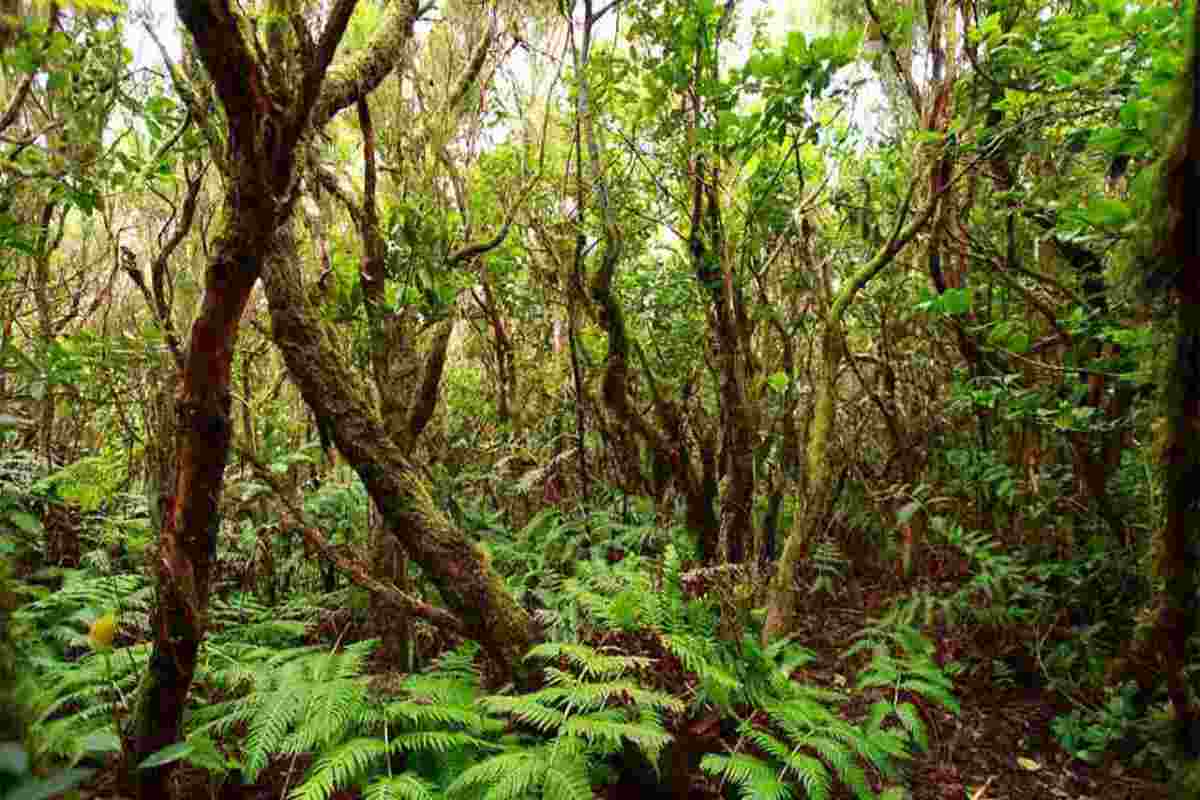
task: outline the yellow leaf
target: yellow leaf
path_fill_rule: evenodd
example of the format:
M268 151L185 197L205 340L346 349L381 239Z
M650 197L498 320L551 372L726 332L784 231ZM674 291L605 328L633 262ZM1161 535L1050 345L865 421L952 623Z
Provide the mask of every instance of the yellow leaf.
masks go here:
M92 648L97 651L109 649L112 645L116 630L116 623L115 614L110 612L96 619L89 628L88 639Z
M1018 757L1017 760L1018 765L1024 769L1030 771L1039 771L1043 766L1038 762L1032 759L1025 757Z

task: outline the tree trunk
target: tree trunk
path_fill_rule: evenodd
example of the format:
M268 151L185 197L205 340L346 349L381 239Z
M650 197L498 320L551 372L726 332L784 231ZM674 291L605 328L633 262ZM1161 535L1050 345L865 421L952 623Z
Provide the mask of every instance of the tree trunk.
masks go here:
M179 18L190 34L224 111L225 145L211 153L224 175L224 227L207 268L204 294L183 361L176 397L176 463L173 491L161 529L155 569L159 594L153 620L154 642L148 670L137 693L135 713L126 740L129 768L180 738L182 717L203 634L219 525L218 509L231 436L231 365L238 326L276 230L289 219L296 195L295 158L298 144L310 130L322 128L335 114L379 86L411 38L417 7L412 0L391 3L368 44L325 78L355 6L354 0L335 0L293 86L271 86L272 78L289 58L288 49L272 47L269 55L246 40L241 20L226 0L175 0ZM137 794L143 800L167 798L170 764L136 772ZM184 87L179 91L198 118L206 119L210 112Z
M787 538L771 590L763 636L768 642L786 635L798 607L800 594L795 584L795 574L808 550L813 532L820 527L831 511L828 507L833 495L833 473L829 463L829 446L836 407L837 374L842 360L843 346L840 327L832 320L828 320L822 344L821 363L815 390L814 408L809 429L806 457L806 485L808 489L804 508L796 512L792 529Z
M767 616L764 624L763 639L768 642L785 635L799 602L799 593L795 583L795 572L807 549L808 541L814 527L827 518L834 496L833 474L828 461L828 446L834 421L837 372L844 354L843 323L846 312L860 291L877 275L889 265L935 214L940 204L941 194L950 184L948 180L902 229L898 229L870 261L860 267L838 291L825 315L822 345L822 365L816 388L813 416L809 427L806 457L806 504L804 513L797 515L797 523L789 534L780 563L769 590ZM907 202L900 212L901 220L907 213Z
M238 324L261 265L261 227L231 223L208 268L204 300L193 327L175 399L176 429L176 465L173 489L161 529L155 566L158 594L153 623L154 643L148 671L139 687L134 715L128 735L132 767L180 738L182 717L203 633L220 520L218 510L231 434L231 365ZM137 771L138 796L146 799L167 797L168 766Z
M530 618L510 595L482 552L460 531L454 528L437 506L429 490L401 448L389 436L366 391L332 351L321 322L302 291L293 231L286 227L278 232L264 277L275 337L292 377L313 413L328 427L340 453L355 468L389 528L406 551L435 584L450 611L463 620L467 635L479 641L506 680L520 673L521 660L534 640Z

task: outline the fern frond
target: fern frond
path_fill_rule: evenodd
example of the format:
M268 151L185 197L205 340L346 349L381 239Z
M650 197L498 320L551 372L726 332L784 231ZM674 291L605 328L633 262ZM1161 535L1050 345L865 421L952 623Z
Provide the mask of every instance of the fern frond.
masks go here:
M447 788L447 795L452 798L459 796L471 796L482 790L490 788L488 798L496 800L523 800L524 795L534 787L540 784L547 768L545 754L538 751L528 750L518 750L497 755L467 769Z
M564 723L561 730L565 735L577 736L591 743L601 742L617 748L626 740L638 747L652 763L656 762L659 753L674 738L660 727L605 719L597 715L580 715L572 717Z
M919 679L911 679L900 682L899 688L912 692L941 705L956 714L961 712L961 707L956 698L941 686Z
M556 759L546 770L542 780L542 800L592 800L593 794L591 783L588 777L586 762L580 759Z
M333 679L325 683L317 683L312 687L304 704L303 717L297 732L298 752L315 750L345 738L352 724L361 718L363 711L368 708L366 688L360 681L345 679Z
M743 723L739 728L740 734L769 756L781 762L786 761L791 754L792 749L770 733L755 726L751 723Z
M472 708L433 702L419 702L415 700L403 700L389 703L383 707L380 715L382 719L412 728L435 726L451 727L456 726L473 731L481 731L484 725L484 716Z
M769 764L753 756L739 753L730 755L716 754L708 754L701 760L701 769L708 774L716 776L737 786L739 796L748 800L789 800L793 795L790 787Z
M363 800L437 800L431 785L420 777L407 773L392 777L384 778L373 782L363 790Z
M651 667L653 660L645 657L621 655L612 655L601 653L591 647L582 644L550 642L535 646L526 657L526 660L540 659L549 661L564 657L577 668L583 678L593 678L601 680L608 680L636 670Z
M372 763L386 756L389 751L388 745L380 739L361 737L350 740L319 759L306 779L289 796L289 800L328 800L337 790L349 787L366 774Z
M535 701L584 711L602 708L615 700L668 711L682 712L686 707L684 703L670 694L644 688L632 680L613 680L598 683L586 681L559 670L548 668L545 674L548 687L530 696Z
M894 712L900 720L905 729L922 751L928 750L929 745L927 732L925 723L916 707L911 703L906 702L895 705Z
M804 788L809 800L828 800L831 784L829 772L823 763L818 759L803 753L792 753L786 762L786 771L794 775Z
M802 747L808 748L815 752L833 767L839 774L851 768L854 764L854 755L852 749L838 740L817 734L808 736L796 742L797 748Z
M284 686L276 690L263 700L262 707L256 710L246 741L245 773L248 780L252 782L267 765L272 754L278 752L293 722L299 717L302 707L297 701L296 694L292 687Z
M520 721L544 732L555 730L567 720L566 714L543 704L531 696L510 697L492 696L481 701L484 707L493 713L510 715Z
M392 752L432 752L442 754L469 748L482 749L494 749L498 746L488 741L462 732L442 731L419 731L394 735L391 739Z
M728 703L730 698L743 687L741 682L728 670L722 666L711 642L701 637L683 633L665 634L661 638L665 648L679 659L685 670L694 673L708 692L724 705Z

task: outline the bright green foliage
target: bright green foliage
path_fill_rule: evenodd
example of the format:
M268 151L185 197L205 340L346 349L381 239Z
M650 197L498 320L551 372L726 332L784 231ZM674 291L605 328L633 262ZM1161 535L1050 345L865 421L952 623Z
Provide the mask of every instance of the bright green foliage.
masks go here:
M928 749L929 743L926 722L910 698L917 697L936 704L957 715L962 709L954 696L952 682L935 660L933 644L915 629L907 626L885 624L866 629L861 635L862 639L847 651L848 656L866 649L872 650L872 659L858 678L857 689L864 690L875 688L887 690L890 694L872 705L866 725L868 731L882 731L892 722L891 730L895 730L895 722L912 743L922 750Z
M248 732L243 745L243 771L250 780L275 756L314 752L319 756L303 780L289 797L324 800L342 788L367 786L368 797L421 797L446 783L472 761L472 753L495 747L482 736L495 734L500 726L474 706L479 693L478 677L470 663L473 648L444 658L441 671L409 677L401 686L402 696L382 703L370 694L362 674L363 662L376 642L368 640L331 653L306 647L278 652L259 662L254 669L226 675L234 685L244 685L248 691L201 714L209 718L198 730L226 736L233 726L245 722ZM399 777L387 775L391 754L406 753L412 770ZM248 653L242 652L237 660L245 662Z
M113 722L119 711L127 708L149 656L149 648L145 643L122 645L130 637L138 638L146 629L154 592L144 576L131 574L95 577L84 571L63 571L63 584L57 592L42 592L43 596L19 609L12 619L24 632L27 661L39 688L31 701L36 715L31 731L35 757L56 756L73 763L90 752L106 753L121 749ZM116 621L117 648L103 653L92 652L87 630L94 621L110 613ZM81 651L87 654L73 659L71 655Z
M757 658L767 661L780 657L778 669L756 671L765 676L754 693L767 719L750 718L739 725L739 735L751 746L751 752L707 755L701 768L736 785L742 798L775 798L800 796L820 800L831 796L835 782L844 785L858 798L888 797L897 787L884 787L883 794L875 793L869 771L888 781L900 778L896 762L910 757L909 744L928 749L927 725L914 704L905 697L919 696L957 713L959 706L952 694L950 681L931 658L932 645L912 628L882 628L875 630L873 659L859 677L858 690L889 689L892 697L875 702L867 718L858 724L847 721L837 710L844 697L841 693L818 689L789 680L793 670L810 659L801 653L788 654L786 646L774 652L762 651ZM866 644L862 643L851 649L851 655Z
M535 739L519 734L515 742L505 742L505 750L464 772L448 789L451 796L502 798L521 798L528 792L547 799L591 798L591 765L593 760L619 752L626 741L639 748L653 764L672 737L663 729L662 713L683 713L684 703L671 695L643 688L632 676L650 667L649 659L611 655L580 645L549 643L534 648L528 658L570 665L570 671L550 666L545 667L547 687L531 694L513 696L493 695L481 701L485 708L537 733Z
M360 677L362 663L376 643L373 639L351 645L340 651L328 652L311 648L296 648L279 651L257 663L252 670L235 679L249 683L249 691L241 697L211 706L201 715L209 719L199 730L221 734L244 722L248 731L244 746L244 775L251 781L265 768L274 754L310 752L343 740L369 706L365 684Z

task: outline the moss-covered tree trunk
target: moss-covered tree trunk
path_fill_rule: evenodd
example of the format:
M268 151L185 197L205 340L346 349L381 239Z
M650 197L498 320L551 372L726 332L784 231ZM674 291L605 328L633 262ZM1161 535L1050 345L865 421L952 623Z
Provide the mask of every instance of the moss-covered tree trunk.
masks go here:
M1187 672L1189 639L1195 634L1200 616L1197 597L1200 536L1200 12L1194 14L1193 53L1183 82L1188 88L1189 123L1169 160L1166 181L1167 228L1163 248L1164 269L1174 275L1175 339L1165 390L1166 438L1164 450L1165 496L1165 519L1159 544L1158 570L1164 584L1155 634L1146 640L1150 648L1161 641L1162 663L1181 741L1189 758L1200 758L1200 710L1193 698Z
M274 41L269 55L249 43L229 0L176 0L177 11L212 82L224 110L225 142L213 155L225 177L224 226L207 266L203 299L184 354L175 397L176 452L173 488L161 526L156 558L157 600L153 621L153 649L126 738L128 763L132 767L180 738L182 718L203 635L220 520L218 510L232 429L230 380L236 334L251 291L262 270L273 232L289 219L296 194L295 155L302 137L379 84L411 36L416 4L399 2L388 11L371 41L327 81L325 77L355 5L355 0L334 0L313 49L287 81L278 80L289 60L289 49ZM145 800L167 798L171 764L134 772L138 796ZM203 125L210 119L206 108L176 75L179 90Z
M869 262L860 267L833 297L823 321L821 365L815 390L814 407L806 444L805 504L785 542L779 565L768 591L767 613L763 635L767 642L786 636L799 605L800 589L795 584L795 572L806 553L813 527L828 516L834 493L834 475L829 463L829 451L836 408L837 374L844 356L843 326L847 311L861 290L877 275L886 268L937 212L941 196L938 192L904 227L900 227Z
M521 659L534 641L530 618L509 593L481 550L462 532L454 527L436 505L426 485L404 451L389 434L366 389L337 357L319 318L303 292L294 237L289 228L280 229L264 279L271 312L274 339L281 350L290 373L309 407L327 426L338 449L357 472L387 525L403 548L435 584L449 610L461 619L466 634L480 642L505 678L519 673Z

